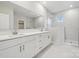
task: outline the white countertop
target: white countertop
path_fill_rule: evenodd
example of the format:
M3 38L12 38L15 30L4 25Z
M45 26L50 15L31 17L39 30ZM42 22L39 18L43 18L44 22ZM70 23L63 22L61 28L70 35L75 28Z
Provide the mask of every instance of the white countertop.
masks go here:
M40 31L38 32L31 32L21 33L14 35L0 35L0 41L4 41L12 39L21 37L26 36L30 36L31 35L44 33L49 32L47 31L41 31L43 32Z

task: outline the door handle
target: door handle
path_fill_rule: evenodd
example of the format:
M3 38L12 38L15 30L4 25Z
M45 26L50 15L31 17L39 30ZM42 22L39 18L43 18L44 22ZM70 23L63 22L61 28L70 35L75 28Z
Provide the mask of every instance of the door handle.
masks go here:
M48 38L49 40L49 35Z
M21 46L18 48L20 48L20 52L22 52Z
M25 50L25 46L23 44L23 50Z

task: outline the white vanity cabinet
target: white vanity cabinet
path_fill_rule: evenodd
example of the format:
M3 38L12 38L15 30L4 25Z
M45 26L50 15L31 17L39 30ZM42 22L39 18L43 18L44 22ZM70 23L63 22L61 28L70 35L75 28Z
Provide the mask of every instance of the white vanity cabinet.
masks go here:
M13 57L16 58L16 57L24 58L24 57L30 58L30 57L33 57L34 56L36 51L35 50L36 49L36 42L37 42L35 38L35 36L29 36L29 37L21 37L21 38L17 38L17 42L18 44L13 46L11 45L11 47L10 46L9 47L7 46L10 41L10 40L4 42L8 42L6 43L7 48L5 48L4 43L0 45L0 46L2 45L3 46L3 49L0 50L0 57L3 57L3 58L8 58L8 57L13 58ZM16 41L16 39L13 40L11 40L15 42ZM23 42L22 40L24 40ZM22 41L22 42L21 41ZM12 44L13 44L13 43ZM15 43L14 44L15 44Z
M46 32L46 33L33 34L33 35L29 35L29 36L18 37L18 38L15 38L11 40L8 40L3 42L7 42L4 44L4 43L0 42L1 45L0 45L0 47L2 47L3 49L0 49L0 57L3 57L6 58L6 57L12 57L12 58L15 58L18 57L18 58L30 58L33 57L38 54L41 50L44 49L48 44L50 44L51 40L49 40L49 34ZM3 48L4 47L6 46L6 48ZM4 46L2 47L2 46ZM12 42L13 41L13 42ZM12 43L11 42L12 42Z
M11 47L0 50L0 57L3 57L7 58L8 57L13 58L14 56L14 58L18 57L22 58L27 57L28 58L29 57L33 57L34 56L34 52L35 46L34 48L35 44L34 46L35 41L31 41L33 42L25 42Z
M51 38L48 32L44 33L43 33L36 35L37 39L36 42L36 55L38 53L47 46L51 43Z

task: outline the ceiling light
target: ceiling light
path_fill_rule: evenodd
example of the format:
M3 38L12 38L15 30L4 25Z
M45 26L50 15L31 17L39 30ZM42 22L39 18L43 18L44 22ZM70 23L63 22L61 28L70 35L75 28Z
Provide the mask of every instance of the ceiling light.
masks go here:
M72 5L69 6L72 7Z
M42 4L46 4L46 1L43 1Z

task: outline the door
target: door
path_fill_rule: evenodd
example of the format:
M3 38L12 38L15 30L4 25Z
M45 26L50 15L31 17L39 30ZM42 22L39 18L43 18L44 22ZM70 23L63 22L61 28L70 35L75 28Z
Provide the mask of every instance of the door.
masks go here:
M41 35L41 43L42 49L46 47L48 44L49 46L50 41L51 43L50 36L48 33L44 33L42 34Z
M24 57L29 58L33 57L35 55L35 49L36 49L36 46L35 46L36 45L36 39L34 38L34 36L31 36L29 38L30 41L29 42L25 42L23 46L24 46L23 50L24 50ZM31 39L31 40L30 39Z
M47 34L48 33L45 33L41 34L41 39L42 49L46 47L48 43Z

